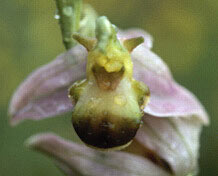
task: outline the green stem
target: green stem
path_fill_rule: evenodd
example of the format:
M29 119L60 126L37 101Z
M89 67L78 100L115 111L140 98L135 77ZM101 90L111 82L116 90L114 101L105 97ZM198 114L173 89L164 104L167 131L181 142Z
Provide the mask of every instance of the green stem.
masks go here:
M82 6L82 0L55 0L58 11L60 27L62 32L63 41L64 45L67 50L75 46L76 42L72 37L73 33L78 31L79 27L80 20L81 16Z

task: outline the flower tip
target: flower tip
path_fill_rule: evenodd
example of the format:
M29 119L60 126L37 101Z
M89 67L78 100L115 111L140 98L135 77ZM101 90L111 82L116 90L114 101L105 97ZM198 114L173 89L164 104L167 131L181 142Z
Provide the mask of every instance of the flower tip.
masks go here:
M16 111L10 103L8 113L7 114L9 118L9 124L13 127L19 124L22 120L23 119L20 120L16 118L17 112Z
M107 50L107 45L111 42L109 41L113 41L112 39L114 39L114 41L118 41L117 40L116 33L116 27L109 21L107 17L103 16L97 18L96 23L96 37L98 41L97 45L96 47L103 51Z
M19 124L20 122L21 121L14 119L16 118L12 118L15 116L10 116L9 123L9 124L13 127Z
M34 148L34 146L37 146L38 142L42 135L41 134L37 134L37 135L32 136L27 139L24 143L24 147L25 146L28 148Z
M99 16L101 17L97 18L96 22L97 26L97 30L100 32L104 32L102 33L110 31L111 27L111 23L110 22L106 16Z
M28 138L24 143L24 145L28 148L33 149L37 148L44 143L44 142L53 140L55 138L55 134L53 133L49 133L50 132L46 133L43 133L34 135Z

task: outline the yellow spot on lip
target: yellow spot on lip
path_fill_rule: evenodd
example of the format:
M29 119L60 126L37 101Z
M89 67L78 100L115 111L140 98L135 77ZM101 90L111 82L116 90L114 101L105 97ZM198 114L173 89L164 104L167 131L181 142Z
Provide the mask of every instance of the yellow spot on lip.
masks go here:
M125 96L121 95L118 95L114 97L114 103L118 105L123 106L126 104L126 100Z

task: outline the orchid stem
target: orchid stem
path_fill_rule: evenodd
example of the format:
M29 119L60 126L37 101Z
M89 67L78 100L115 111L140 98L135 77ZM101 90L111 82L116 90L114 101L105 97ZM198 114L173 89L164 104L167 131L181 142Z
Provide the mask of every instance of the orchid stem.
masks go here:
M55 0L57 8L58 14L56 15L59 20L59 22L62 34L63 42L64 45L67 50L71 49L72 47L76 45L77 42L72 38L73 33L77 32L79 28L80 21L82 8L82 0Z

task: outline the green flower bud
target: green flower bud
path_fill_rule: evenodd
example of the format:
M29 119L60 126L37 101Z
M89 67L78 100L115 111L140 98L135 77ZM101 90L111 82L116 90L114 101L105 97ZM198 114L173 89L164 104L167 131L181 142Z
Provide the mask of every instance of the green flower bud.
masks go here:
M83 45L89 51L86 71L87 75L86 79L75 83L72 86L69 90L69 96L76 104L73 111L72 122L76 132L83 142L92 147L103 149L121 149L130 144L140 126L143 114L144 107L148 101L149 95L149 90L146 85L133 79L133 64L131 60L130 53L136 46L143 42L142 37L125 40L122 44L117 38L115 26L110 23L106 17L99 17L96 22L96 39L91 39L78 35L74 35L73 38Z

